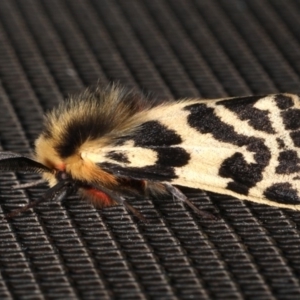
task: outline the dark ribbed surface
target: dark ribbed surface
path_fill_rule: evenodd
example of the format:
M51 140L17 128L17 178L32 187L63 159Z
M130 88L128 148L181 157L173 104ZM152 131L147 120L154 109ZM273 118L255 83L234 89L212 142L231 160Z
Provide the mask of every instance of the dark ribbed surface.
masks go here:
M119 81L128 86L153 92L160 98L204 97L208 98L282 92L300 93L300 1L292 0L98 0L0 0L0 140L2 149L29 154L41 128L43 112L54 106L67 95L97 82ZM221 218L217 221L203 220L186 207L170 199L138 199L131 202L150 220L150 224L141 224L120 206L98 210L74 196L61 203L46 203L14 219L0 222L0 299L300 299L300 213L247 203L224 196L209 194L199 191L186 191L187 195L199 207L210 211L219 210ZM30 181L38 176L7 173L0 173L0 197L2 212L7 212L39 197L47 187L32 188L27 191L13 191L9 188L16 183Z

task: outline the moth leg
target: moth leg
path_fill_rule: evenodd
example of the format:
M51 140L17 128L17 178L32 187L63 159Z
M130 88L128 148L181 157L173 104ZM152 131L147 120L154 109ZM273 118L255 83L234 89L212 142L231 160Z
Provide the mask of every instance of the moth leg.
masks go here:
M205 211L198 209L182 192L177 188L169 183L164 183L164 185L169 193L175 198L185 203L199 215L204 218L215 220L217 220L217 218L213 215Z
M148 223L148 220L141 214L139 210L138 210L128 203L126 199L124 199L123 202L123 204L128 211L129 211L136 217L141 221L145 223Z
M18 215L30 209L35 207L41 202L45 199L42 198L41 199L34 201L33 201L22 207L18 209L13 210L12 212L5 215L5 218L8 219L13 218ZM46 180L42 179L23 184L20 184L12 186L12 189L20 189L24 188L33 187L41 184L46 182Z
M44 200L42 197L41 199L34 201L33 201L22 207L18 209L13 210L12 212L5 215L5 218L8 219L14 218L16 216L24 212L25 212L31 208L33 208L37 206L38 204Z
M69 194L75 190L74 184L71 184L67 181L62 181L57 184L49 189L47 191L41 198L35 201L30 202L26 205L18 209L16 209L9 213L5 215L5 218L8 219L12 218L30 209L31 208L36 207L39 203L44 202L49 200L52 201L60 201L64 198Z

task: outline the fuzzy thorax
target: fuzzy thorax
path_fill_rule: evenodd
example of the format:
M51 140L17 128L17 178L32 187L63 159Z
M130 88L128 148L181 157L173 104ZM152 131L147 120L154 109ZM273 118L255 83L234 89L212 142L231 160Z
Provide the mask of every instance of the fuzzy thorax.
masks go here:
M71 178L84 182L89 182L100 183L109 186L114 185L116 181L114 176L100 169L96 164L91 161L87 159L83 160L79 153L74 154L66 158L62 158L58 155L53 146L51 141L47 140L43 135L36 142L36 159L43 164L52 169L59 171L64 171L71 176ZM57 183L54 175L50 173L45 173L44 178L49 181L50 187Z
M109 146L114 147L117 140L132 133L142 121L142 112L148 110L155 105L154 101L148 101L141 94L127 90L116 85L112 85L104 89L99 87L92 91L88 89L82 93L63 102L55 109L48 113L45 118L44 129L42 133L35 143L36 160L52 169L63 171L69 174L72 178L85 182L97 182L107 186L112 186L116 184L116 180L114 176L102 170L95 162L84 156L82 154L96 151L100 152L102 147ZM46 173L45 177L51 185L56 183L54 176Z

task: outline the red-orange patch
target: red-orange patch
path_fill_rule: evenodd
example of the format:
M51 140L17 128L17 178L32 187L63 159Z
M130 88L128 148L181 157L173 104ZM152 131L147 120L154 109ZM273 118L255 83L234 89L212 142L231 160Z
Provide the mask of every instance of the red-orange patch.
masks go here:
M102 207L103 206L110 206L114 204L114 202L108 195L101 191L93 188L88 188L90 189L85 189L85 191L91 198L93 203L97 205L97 204Z
M67 166L63 163L55 165L55 169L61 171L65 171L66 167Z

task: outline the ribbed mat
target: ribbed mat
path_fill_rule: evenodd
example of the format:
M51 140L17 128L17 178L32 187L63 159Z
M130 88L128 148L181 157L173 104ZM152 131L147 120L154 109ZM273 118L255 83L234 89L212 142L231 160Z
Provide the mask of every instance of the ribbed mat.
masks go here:
M300 93L300 0L44 0L0 0L0 145L2 149L31 155L34 141L42 128L43 113L61 101L66 96L98 81L102 83L114 81L152 93L161 98L203 97L212 98L281 92ZM195 190L185 190L186 194L199 207L211 212L218 211L221 219L216 221L202 219L185 206L169 198L157 199L138 199L130 201L151 221L148 225L141 223L120 206L99 210L76 196L70 197L61 203L45 203L13 219L0 222L0 299L256 299L300 299L300 213L240 201L226 196L211 194ZM0 173L0 196L1 212L7 212L39 197L46 190L46 186L17 191L10 188L14 184L40 178L36 175L7 173Z

